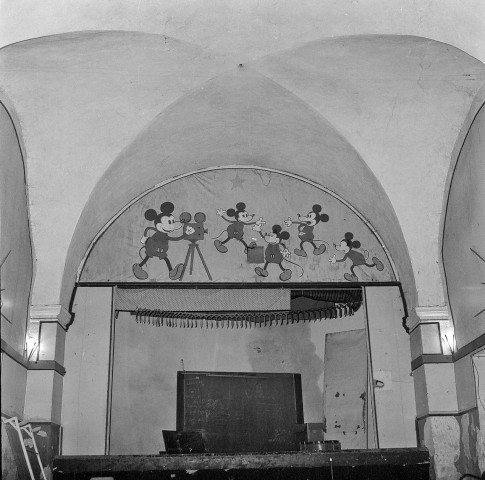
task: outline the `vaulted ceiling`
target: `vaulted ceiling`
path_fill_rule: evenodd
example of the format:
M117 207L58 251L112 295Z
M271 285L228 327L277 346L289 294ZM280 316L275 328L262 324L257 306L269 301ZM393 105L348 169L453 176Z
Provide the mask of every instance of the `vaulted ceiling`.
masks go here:
M367 34L410 35L424 37L452 45L485 62L485 3L481 0L369 0L276 0L272 2L256 0L148 0L135 2L131 0L114 0L100 2L96 0L21 0L3 0L0 4L0 46L36 37L84 30L122 30L167 35L210 51L228 55L241 62L295 47L322 38Z
M256 2L149 1L81 2L16 2L8 0L1 3L0 16L8 18L0 38L2 44L21 41L0 51L0 85L2 99L15 121L24 145L36 269L33 303L66 303L80 262L95 234L130 200L161 179L206 166L270 162L288 171L294 168L348 199L377 228L395 257L413 303L438 306L445 303L439 264L442 215L453 163L478 104L485 77L485 49L484 2L385 1L363 2L358 1ZM352 171L344 167L351 156L360 167ZM328 132L326 139L319 138L318 132Z

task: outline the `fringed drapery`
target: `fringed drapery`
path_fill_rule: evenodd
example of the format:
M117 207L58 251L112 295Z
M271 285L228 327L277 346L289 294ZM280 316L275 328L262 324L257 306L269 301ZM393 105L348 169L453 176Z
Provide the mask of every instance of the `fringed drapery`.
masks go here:
M291 290L291 300L301 297L303 297L319 301L343 304L354 304L362 302L363 297L361 288L353 289L340 288L342 289L302 289L304 290L294 289Z
M119 311L129 311L135 318L136 322L159 327L164 326L182 328L251 328L294 324L340 318L351 316L360 308L362 300L362 289L306 290L289 290L285 292L257 289L248 292L244 289L220 291L186 290L135 290L120 291L117 293L115 309ZM297 299L303 297L317 302L311 309L295 309L286 299ZM161 305L180 306L177 310L152 307ZM252 308L241 309L248 298L252 300ZM238 309L227 309L233 303ZM196 311L197 305L204 307ZM288 308L282 309L281 304ZM255 309L255 304L261 308Z
M159 327L163 326L185 328L247 328L289 324L320 321L326 319L342 318L353 315L360 305L348 304L337 304L333 307L320 310L292 311L264 312L229 312L225 313L203 312L169 312L157 310L138 310L132 313L135 317L137 323L143 323Z

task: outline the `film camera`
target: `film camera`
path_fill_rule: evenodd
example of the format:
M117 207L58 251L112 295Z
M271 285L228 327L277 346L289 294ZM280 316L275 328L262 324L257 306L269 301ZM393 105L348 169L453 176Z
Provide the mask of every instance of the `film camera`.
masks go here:
M194 215L194 219L195 223L190 223L192 218L191 214L187 212L180 213L180 222L183 223L184 234L189 226L195 231L187 235L186 235L184 239L194 242L204 239L204 234L208 233L208 229L204 228L204 223L206 219L206 215L202 212L198 212Z
M180 280L182 280L185 274L189 261L190 261L190 274L192 276L195 252L196 249L207 275L210 280L212 280L210 273L199 247L198 241L204 239L204 235L209 231L203 227L207 216L201 212L197 212L194 216L195 223L190 223L192 218L191 214L187 212L183 212L180 216L180 221L183 225L183 230L186 235L184 239L190 241L187 252ZM190 233L186 232L189 227L191 227Z

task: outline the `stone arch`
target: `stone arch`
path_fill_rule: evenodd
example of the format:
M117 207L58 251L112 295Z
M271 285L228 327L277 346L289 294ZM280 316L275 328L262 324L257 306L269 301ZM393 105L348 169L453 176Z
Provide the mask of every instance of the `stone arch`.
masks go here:
M23 352L28 322L30 298L34 273L33 251L26 179L24 147L15 111L4 97L0 102L0 128L2 139L1 182L1 230L2 234L0 262L2 263L2 337L19 352Z
M350 204L356 206L380 234L395 263L411 307L415 302L415 288L412 270L405 242L396 215L384 190L372 172L349 142L339 134L329 122L294 94L250 68L238 68L228 74L215 78L199 89L181 98L157 116L117 158L99 181L83 211L70 246L64 273L61 297L65 303L71 294L77 269L92 240L115 214L134 198L162 181L204 168L233 165L258 166L285 172L309 179L344 198Z
M148 241L141 248L137 235L153 236L154 225L145 215L149 210L159 214L158 205L167 201L172 202L174 220L187 215L195 220L201 214L204 233L197 237L197 251L204 250L208 256L207 263L215 265L218 272L213 279L203 259L206 274L190 276L190 283L205 282L253 282L251 263L266 263L260 258L242 259L235 249L224 262L216 252L228 253L227 246L221 246L232 239L227 222L231 222L231 214L215 214L220 207L232 208L241 200L245 203L243 208L255 213L245 230L244 237L238 240L245 245L251 235L253 242L264 250L267 246L263 236L270 232L274 223L287 233L281 243L295 255L283 262L288 269L292 265L298 266L298 277L292 273L292 282L340 282L344 281L377 282L399 282L399 275L387 248L379 234L360 212L335 193L311 181L289 173L257 166L225 166L205 169L188 173L154 186L131 201L111 219L92 241L80 265L76 278L77 283L129 282L143 279L130 269L139 263L138 251L143 262L137 269L146 263L153 264ZM361 251L366 257L367 264L338 268L341 258L330 265L328 255L343 257L340 242L350 232L357 252ZM167 244L167 258L183 254L190 241ZM318 220L304 230L299 217L302 211L305 218L313 208L318 215ZM162 270L158 268L149 275L152 281L168 281ZM250 228L258 217L265 223L258 232ZM167 237L178 238L182 231L181 225ZM217 249L212 248L210 239L219 242ZM303 234L308 230L310 240ZM149 274L145 271L139 270L144 276ZM249 267L241 270L242 264ZM196 214L194 208L202 213ZM326 251L325 257L319 257Z
M484 148L483 133L485 126L485 106L484 99L485 91L483 87L476 98L474 105L458 139L453 164L450 169L442 223L442 239L441 252L445 282L451 314L453 319L457 344L458 348L462 347L479 335L485 332L481 318L484 314L485 303L483 299L485 263L482 243L485 233L484 228L483 201L485 197L484 182L485 171L482 162Z

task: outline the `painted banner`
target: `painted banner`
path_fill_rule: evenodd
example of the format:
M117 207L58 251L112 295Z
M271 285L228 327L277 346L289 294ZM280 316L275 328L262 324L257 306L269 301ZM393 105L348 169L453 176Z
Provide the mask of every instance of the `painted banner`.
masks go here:
M376 235L356 211L333 193L311 183L287 174L251 168L224 168L195 173L172 181L154 189L128 206L96 239L78 278L82 282L182 282L187 283L210 282L379 282L396 280L387 255Z

